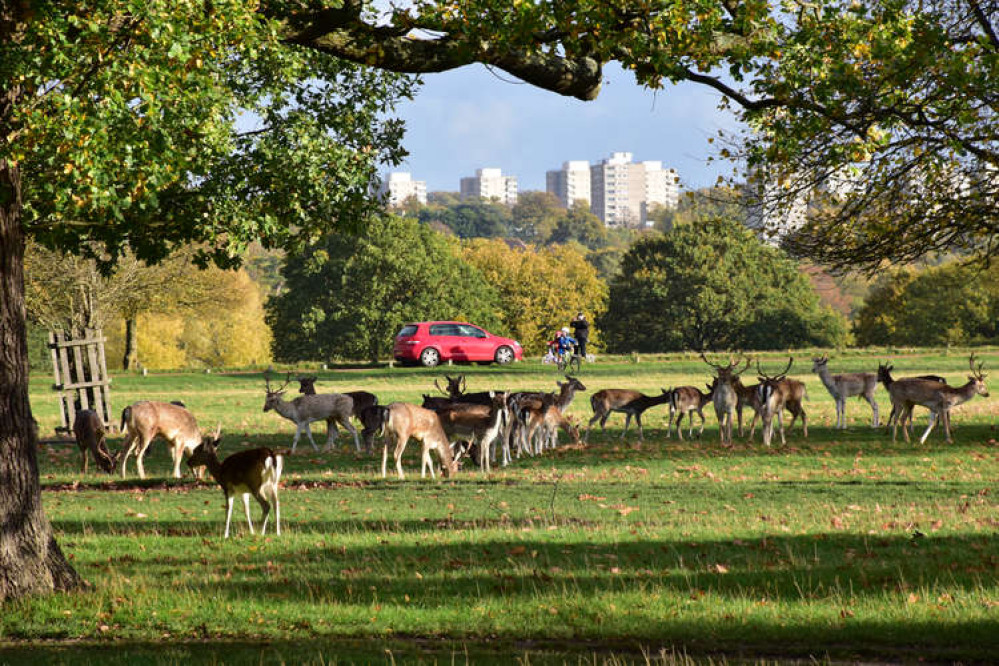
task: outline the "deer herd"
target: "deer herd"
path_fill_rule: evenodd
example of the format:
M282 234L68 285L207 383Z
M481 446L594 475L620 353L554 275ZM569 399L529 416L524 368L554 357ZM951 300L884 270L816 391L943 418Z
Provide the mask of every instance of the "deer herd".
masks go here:
M753 413L747 437L752 440L759 419L765 446L771 446L775 426L785 445L784 411L791 413L790 431L800 416L803 436L808 437L805 383L788 377L794 358L772 376L756 362L757 384L748 386L741 382L751 360L729 358L725 364L712 363L702 352L699 356L714 372L704 387L678 386L650 396L632 389L600 389L590 396L592 415L581 438L576 420L566 413L577 393L588 390L578 378L567 375L554 392L493 390L469 393L464 376L443 376L447 384L433 383L442 396L424 394L421 406L400 401L381 406L372 392L317 393L315 376L299 376L299 395L287 401L284 396L292 375L276 390L266 378L264 412L272 411L296 425L290 451L293 455L303 431L315 451L319 451L309 425L324 420L327 425L326 450L335 446L341 425L351 436L356 452L373 452L375 437L382 437L381 477L386 477L390 447L399 479L404 479L402 457L411 438L421 445L421 476L436 477L433 453L444 477L455 476L466 456L487 473L495 462L507 466L516 457L537 456L558 446L560 429L576 445L587 444L591 427L599 421L602 432L612 412L626 415L620 438L625 438L634 417L640 442L644 439L642 415L660 404L668 407L667 437L683 438L681 423L687 417L688 438L693 437L695 412L700 419L698 438L705 428L704 406L713 404L722 446L733 445L733 430L743 438L743 411L748 405ZM125 438L117 455L108 452L104 428L96 411L78 410L72 429L81 454L81 470L87 472L88 454L103 471L110 473L118 466L124 479L129 457L134 455L139 478L146 478L142 459L154 438L165 439L173 461L173 477L180 478L183 458L199 479L206 468L223 490L227 510L225 537L229 536L234 497L241 495L251 533L250 495L263 507L263 534L273 505L276 533L281 534L278 490L284 457L265 447L239 451L220 461L217 455L221 434L221 424L209 437L202 434L192 413L180 402L139 401L123 409L121 423ZM892 378L893 365L880 364L877 373L830 373L826 356L812 359L812 368L836 403L836 428L846 428L846 398L857 396L871 405L873 428L881 425L875 390L880 382L890 396L891 410L887 423L895 440L899 426L909 442L914 406L930 410L929 424L919 441L923 444L939 421L947 442L951 442L950 411L977 395L988 397L983 364L970 355L968 383L956 388L937 375ZM360 435L350 419L358 420L362 428Z

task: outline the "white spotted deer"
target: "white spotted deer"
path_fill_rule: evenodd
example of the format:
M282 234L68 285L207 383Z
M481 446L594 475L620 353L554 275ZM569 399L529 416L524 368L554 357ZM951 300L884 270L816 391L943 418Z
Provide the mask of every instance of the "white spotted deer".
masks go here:
M877 373L851 373L831 374L828 369L828 355L813 359L812 371L818 374L823 384L834 399L836 408L836 428L846 429L845 409L847 397L860 396L872 407L872 427L879 427L879 407L875 397L875 391L877 387Z
M283 457L264 447L236 452L220 461L217 454L220 438L220 426L213 437L204 441L196 447L188 461L189 466L202 465L207 467L212 476L221 487L226 500L226 520L224 538L229 538L232 512L235 496L241 495L250 532L255 533L250 512L249 497L253 496L263 509L263 516L260 534L265 534L272 503L274 508L276 534L281 535L278 489L283 466Z
M739 363L731 358L726 366L710 363L702 351L699 355L703 361L715 370L716 374L714 385L713 402L719 426L720 441L724 445L732 445L732 422L739 400L733 382L749 367L749 359L747 358L742 368L737 370Z
M357 431L350 421L353 410L353 401L349 396L339 393L303 395L290 401L283 400L284 389L290 381L290 376L284 385L276 390L271 390L269 377L265 378L266 384L266 395L263 411L275 410L279 415L297 424L290 452L294 453L302 431L306 433L315 451L319 450L312 436L309 424L316 421L327 421L327 438L326 449L331 450L338 436L336 423L340 423L353 437L355 448L359 453L361 449Z

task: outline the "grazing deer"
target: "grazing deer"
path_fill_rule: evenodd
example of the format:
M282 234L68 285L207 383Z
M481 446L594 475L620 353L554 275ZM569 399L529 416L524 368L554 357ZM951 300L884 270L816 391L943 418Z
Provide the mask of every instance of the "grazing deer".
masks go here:
M698 437L702 436L705 423L705 418L703 414L703 407L713 400L714 386L706 385L708 392L704 394L694 386L683 386L673 389L671 393L669 421L667 431L667 437L670 437L675 413L676 417L676 428L678 438L682 441L682 434L681 421L685 414L688 418L688 437L692 437L693 423L693 415L695 411L700 417L701 422Z
M524 429L527 434L528 450L533 446L534 453L539 454L546 449L552 449L558 446L557 436L559 428L565 431L571 438L574 444L580 444L578 429L571 417L566 417L558 407L558 397L554 394L545 394L542 399L540 407L528 407L525 413L527 422Z
M125 408L122 413L121 430L127 433L118 456L121 462L121 475L125 478L128 458L135 453L137 470L140 478L145 478L143 461L145 453L152 441L158 436L166 440L174 465L173 474L174 478L181 478L180 465L185 453L191 452L202 440L202 435L192 414L185 408L175 404L153 401L139 401Z
M337 421L353 436L356 451L360 452L360 443L356 429L350 422L350 417L353 411L353 401L349 396L342 394L323 394L303 395L290 401L283 400L284 390L291 378L279 389L272 391L269 378L266 378L266 395L263 411L275 410L279 415L297 424L291 449L291 453L295 451L300 435L304 431L307 435L314 449L319 450L312 436L309 424L315 421L323 420L327 422L327 438L326 449L331 450L338 436Z
M835 402L836 410L836 428L846 429L845 410L847 398L854 396L862 397L872 407L872 427L879 427L879 408L874 395L877 385L877 373L846 373L831 375L828 369L828 355L820 358L813 358L812 372L817 373L823 384L832 396Z
M701 351L700 356L703 361L714 369L716 373L713 402L719 426L720 439L722 444L732 444L732 420L738 404L738 397L733 382L749 367L749 358L745 359L745 365L737 371L738 362L731 359L728 365L724 366L711 363Z
M538 392L520 392L511 394L508 400L512 417L504 429L502 441L504 465L510 460L510 454L511 442L516 442L518 447L518 457L522 452L534 453L530 447L531 438L528 434L528 422L530 418L530 412L541 410L543 397L549 394ZM583 391L587 389L578 378L566 375L566 382L555 381L559 391L552 399L551 405L562 415L569 407L578 391Z
M647 396L637 391L618 389L605 389L594 394L591 398L591 406L595 414L589 421L584 441L588 441L589 428L599 419L602 431L604 430L606 421L611 412L618 412L626 414L625 426L621 438L625 437L633 416L636 421L639 434L639 440L643 441L643 427L641 421L642 414L648 409L654 406L670 402L671 392L661 388L662 393L658 396Z
M493 402L489 406L474 404L458 403L437 411L442 426L449 439L461 438L469 442L470 447L478 446L480 469L489 473L491 457L490 452L492 444L499 436L507 418L507 393L493 393Z
M76 411L73 427L74 436L81 455L81 470L85 475L88 471L88 452L93 457L96 464L106 473L111 474L116 464L116 459L110 454L106 446L105 430L101 419L96 411L88 409Z
M378 399L375 394L365 391L349 391L342 394L350 396L353 401L353 406L352 415L359 420L363 411L369 407L374 406L378 404ZM299 393L306 395L316 395L315 383L319 377L314 376L299 376L297 379L300 385Z
M976 395L989 396L984 380L986 375L983 371L983 363L975 366L975 353L969 357L969 365L972 373L964 386L952 387L934 380L923 378L915 378L891 380L890 373L891 366L880 366L879 377L884 381L892 400L894 421L893 442L895 439L899 422L903 423L903 433L908 443L909 436L906 426L906 420L911 421L911 413L914 405L920 405L929 408L931 412L931 420L926 430L920 439L920 444L924 443L938 420L943 421L946 441L952 443L950 424L950 409L966 402Z
M188 461L189 466L204 465L221 487L226 500L226 520L224 538L229 538L234 499L237 494L241 495L250 532L255 533L250 513L249 498L252 494L263 510L263 519L260 533L265 535L272 502L274 507L276 535L280 535L280 506L278 496L278 488L283 466L283 457L266 448L258 448L236 452L220 461L217 455L220 438L220 427L213 437L204 441L196 447Z
M401 461L404 450L410 438L414 438L422 443L421 468L421 477L425 477L428 466L432 478L436 478L430 453L433 449L440 458L443 476L450 477L457 473L458 465L452 456L452 451L438 415L433 411L407 403L395 402L387 406L388 412L384 422L385 440L383 447L382 474L383 478L387 476L388 438L394 439L395 443L394 457L399 478L404 479Z

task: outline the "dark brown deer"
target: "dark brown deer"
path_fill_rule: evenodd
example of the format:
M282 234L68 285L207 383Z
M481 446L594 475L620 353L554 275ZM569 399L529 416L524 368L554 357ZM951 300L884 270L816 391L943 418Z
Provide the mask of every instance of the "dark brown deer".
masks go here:
M507 417L507 393L493 393L493 402L490 406L476 404L458 403L436 411L444 429L450 440L458 438L466 440L470 447L478 446L480 468L486 472L490 472L491 450L493 442L499 437Z
M106 440L105 431L102 420L96 411L88 409L76 411L73 427L74 436L81 455L81 470L85 475L88 471L88 454L93 457L96 464L106 473L111 474L116 464L116 459L110 454L106 446Z
M249 497L253 496L261 506L263 513L261 535L265 534L271 506L274 506L276 535L280 535L280 506L278 496L278 489L283 466L283 457L264 447L236 452L220 461L217 454L220 438L220 427L211 439L207 439L197 446L187 462L189 466L204 465L221 487L226 500L226 520L224 538L229 538L233 504L236 495L241 495L250 532L255 534L250 512Z
M633 416L636 420L640 442L644 438L641 417L646 410L657 405L669 403L671 394L665 389L661 389L662 393L657 396L648 396L636 391L621 389L605 389L594 394L591 398L591 406L595 414L589 421L584 441L588 441L589 428L599 419L601 427L603 432L607 418L613 412L625 413L626 417L625 425L621 438L625 437Z

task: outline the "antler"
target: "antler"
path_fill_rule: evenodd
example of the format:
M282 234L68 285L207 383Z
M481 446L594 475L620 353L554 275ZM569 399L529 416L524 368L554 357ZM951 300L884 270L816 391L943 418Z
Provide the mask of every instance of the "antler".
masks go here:
M987 376L983 371L984 366L984 362L979 362L977 368L975 367L976 353L972 353L969 359L969 365L973 374L975 378L979 379L983 379Z
M439 386L439 378L437 378L433 381L435 386L441 393L450 397L450 393L444 389Z
M700 351L699 354L701 359L707 364L717 370L721 370L721 366L715 364L709 361L705 356L703 351Z
M459 394L463 394L467 392L467 384L466 379L464 375L459 375L459 382L460 380L459 389Z
M789 362L782 371L775 375L770 376L763 372L758 359L756 362L757 370L760 377L765 380L772 381L783 379L793 364L793 357L789 357Z

